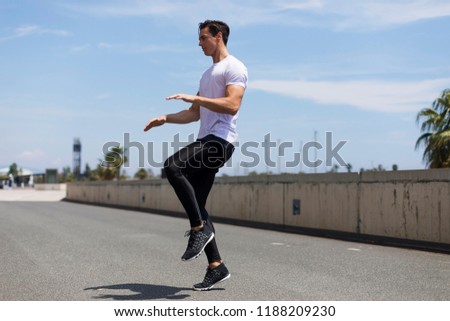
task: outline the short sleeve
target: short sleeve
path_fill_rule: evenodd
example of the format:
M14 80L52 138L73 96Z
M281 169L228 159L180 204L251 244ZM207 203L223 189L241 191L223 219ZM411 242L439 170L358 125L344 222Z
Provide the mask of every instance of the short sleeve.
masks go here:
M239 61L233 61L228 67L226 74L226 85L237 85L242 87L245 88L247 87L248 79L248 74L247 69L244 64L243 64Z

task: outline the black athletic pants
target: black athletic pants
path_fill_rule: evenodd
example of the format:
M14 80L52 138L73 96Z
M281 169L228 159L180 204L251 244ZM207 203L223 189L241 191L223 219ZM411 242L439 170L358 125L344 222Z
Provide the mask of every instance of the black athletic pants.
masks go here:
M227 161L231 156L234 150L234 146L230 143L213 135L209 135L188 145L177 152L166 160L164 166L166 175L176 194L183 206L188 216L191 227L199 226L204 222L215 232L213 224L205 208L207 198L214 182L215 176L218 171ZM221 259L216 243L215 238L205 247L205 252L209 263L220 261Z

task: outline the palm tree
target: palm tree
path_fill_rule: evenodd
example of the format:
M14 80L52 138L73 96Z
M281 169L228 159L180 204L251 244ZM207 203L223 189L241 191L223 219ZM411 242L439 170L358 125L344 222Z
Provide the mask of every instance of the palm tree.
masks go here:
M139 179L142 180L147 179L148 175L148 173L144 168L140 168L135 174L134 177Z
M14 163L10 165L8 175L11 174L15 177L18 176L19 172L19 169L16 163Z
M105 155L104 160L99 160L100 162L97 168L97 172L101 179L106 180L111 180L115 178L120 181L120 175L121 167L127 162L127 158L124 154L124 149L119 146L115 146Z
M423 145L425 148L423 158L429 168L439 168L450 167L450 89L445 89L442 93L440 97L435 100L430 108L425 108L420 111L417 116L417 122L419 123L422 118L425 118L421 125L421 132L424 132L418 139L416 143L416 149Z

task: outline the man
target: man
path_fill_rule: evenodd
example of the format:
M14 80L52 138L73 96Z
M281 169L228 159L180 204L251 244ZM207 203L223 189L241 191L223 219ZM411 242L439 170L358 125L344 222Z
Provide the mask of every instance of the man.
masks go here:
M182 149L167 159L164 165L167 178L173 187L188 216L191 228L188 233L189 237L188 246L182 257L183 261L195 260L204 250L208 260L208 267L203 282L194 285L193 289L198 291L209 290L216 284L225 280L231 276L219 253L215 238L215 230L212 222L205 208L206 201L213 184L216 173L227 161L231 156L234 150L233 143L237 140L236 123L238 114L247 84L247 70L243 63L228 53L226 45L230 31L228 25L221 21L207 20L199 24L199 45L206 56L210 56L214 64L203 73L197 95L175 94L165 98L169 100L180 100L192 104L189 108L177 113L160 116L150 120L143 131L168 123L184 124L200 120L200 127L197 140Z

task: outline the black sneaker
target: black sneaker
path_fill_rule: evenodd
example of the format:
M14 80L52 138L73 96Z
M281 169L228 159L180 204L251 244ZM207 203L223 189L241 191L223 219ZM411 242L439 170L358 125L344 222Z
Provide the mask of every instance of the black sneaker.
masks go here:
M215 285L228 279L232 276L231 275L226 267L224 263L215 268L211 269L208 266L206 274L202 283L195 284L193 287L193 290L198 291L205 291L209 290L215 286Z
M189 236L188 245L186 250L182 257L182 261L189 261L194 259L198 257L204 250L207 244L214 238L214 234L212 230L205 224L203 229L198 231L193 231L191 230L187 232L185 236Z

